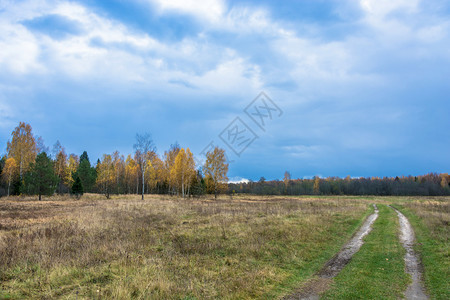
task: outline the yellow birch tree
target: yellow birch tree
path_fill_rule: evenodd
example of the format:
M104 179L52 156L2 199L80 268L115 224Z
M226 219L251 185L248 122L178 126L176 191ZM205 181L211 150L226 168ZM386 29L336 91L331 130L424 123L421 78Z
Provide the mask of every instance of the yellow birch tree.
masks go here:
M24 175L29 169L30 164L34 162L37 154L36 142L32 133L32 129L30 125L20 121L19 126L17 126L12 133L12 137L11 142L7 141L7 147L8 157L14 158L19 169L19 175L22 180Z
M97 184L100 189L106 197L107 199L108 197L109 200L112 187L114 185L115 179L114 165L112 159L111 155L107 154L103 154L102 161L98 164L97 175Z
M207 158L205 164L203 168L206 178L207 190L214 191L215 199L217 199L217 194L226 189L226 183L228 180L227 174L229 165L226 163L225 150L218 147L215 147L213 151L208 152L206 156Z
M7 195L10 196L10 189L12 181L17 177L19 172L17 163L13 157L11 157L6 160L5 165L3 171L1 175L3 180L7 185Z
M172 181L176 187L178 191L182 191L181 192L183 199L188 192L189 194L190 185L192 181L193 176L195 176L195 164L192 153L188 147L185 151L182 147L176 156L174 165L171 170L170 175Z
M68 167L67 160L67 156L63 147L61 147L61 148L57 154L56 157L55 161L54 166L55 175L59 178L58 191L61 195L63 187L65 185L69 188L70 181L68 181L68 178L70 173Z

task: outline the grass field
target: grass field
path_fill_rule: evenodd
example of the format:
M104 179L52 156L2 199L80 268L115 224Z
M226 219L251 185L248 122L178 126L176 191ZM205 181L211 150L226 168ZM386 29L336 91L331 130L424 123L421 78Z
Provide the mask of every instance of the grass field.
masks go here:
M398 239L398 219L396 213L391 209L385 205L378 205L379 209L379 217L373 227L373 231L366 237L365 242L360 251L356 253L351 261L335 279L331 289L322 296L326 299L397 299L402 298L404 292L409 282L407 274L404 271L404 257L405 251L400 243Z
M417 242L416 250L421 254L424 271L424 281L429 293L433 299L450 299L450 202L447 197L445 201L442 199L423 199L405 202L397 206L409 219L415 230Z
M374 278L379 282L371 293L378 296L383 283L387 283L394 278L399 282L392 287L393 295L400 295L408 279L403 272L402 258L403 252L397 241L396 215L383 204L392 203L405 210L417 230L418 240L423 242L421 253L435 253L434 259L445 260L448 267L448 199L433 200L442 206L438 217L432 208L430 215L419 206L432 200L416 198L312 197L265 197L249 196L223 197L215 201L211 199L185 200L161 196L149 196L143 201L137 196L116 196L109 200L95 195L86 195L80 201L67 197L52 197L40 202L30 198L0 198L0 298L20 299L25 298L102 299L154 298L159 299L247 299L251 298L276 299L288 294L309 280L329 258L333 256L357 229L371 210L370 203L381 203L380 216L367 240L353 261L336 278L332 289L327 295L346 295L340 288L352 288L351 275L361 267L362 260L369 260L374 272L359 273L361 284ZM448 295L448 272L445 265L424 261L425 270L438 271L438 278L425 276L432 295ZM379 257L391 259L386 266L386 272L380 272ZM394 245L381 249L376 246L381 243ZM439 246L433 245L434 241L439 241ZM431 247L425 247L428 240Z

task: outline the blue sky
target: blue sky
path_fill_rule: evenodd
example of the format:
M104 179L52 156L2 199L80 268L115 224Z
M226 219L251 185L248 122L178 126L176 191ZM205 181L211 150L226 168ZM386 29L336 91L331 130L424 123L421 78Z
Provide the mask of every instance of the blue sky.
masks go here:
M69 154L87 151L92 160L117 150L124 154L132 153L135 133L151 132L160 154L176 141L183 147L189 147L200 160L200 152L211 142L226 149L230 160L229 178L271 179L282 178L286 169L296 178L315 176L391 176L450 171L450 123L450 5L448 1L391 0L329 1L321 0L249 1L202 0L114 0L106 1L0 0L0 154L6 152L6 143L13 129L21 121L29 122L50 148L58 139ZM237 116L259 137L238 156L218 137ZM243 111L263 90L283 113L267 119L263 130Z

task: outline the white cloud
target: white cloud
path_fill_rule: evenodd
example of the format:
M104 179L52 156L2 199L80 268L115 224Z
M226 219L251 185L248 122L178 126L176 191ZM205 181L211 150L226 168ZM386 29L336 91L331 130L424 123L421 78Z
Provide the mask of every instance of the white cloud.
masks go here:
M314 158L321 155L326 152L326 148L325 146L315 145L308 146L304 145L296 145L292 146L284 146L283 149L288 155L296 158L300 158L304 159L309 158Z
M409 13L413 13L417 12L418 5L419 1L417 0L394 0L396 1L388 0L361 0L360 3L361 7L365 10L368 15L378 18L383 18L392 13L396 12Z
M248 183L249 181L250 180L245 178L239 177L233 177L229 179L228 183L238 184L241 183Z
M194 0L149 0L152 2L163 12L169 11L187 14L195 16L196 18L206 20L214 23L219 22L226 11L226 7L224 1L220 0L204 0L200 1Z
M366 14L365 23L377 32L375 36L364 35L337 40L318 39L296 33L270 17L270 12L261 8L240 5L228 8L224 1L214 0L201 1L152 0L162 13L173 11L192 15L209 22L198 36L192 36L176 42L163 42L143 32L132 30L123 23L101 16L83 5L72 2L36 1L24 1L17 5L7 2L2 2L0 29L3 33L0 38L0 68L20 74L36 72L87 80L93 78L112 81L122 85L132 82L146 83L147 88L161 88L174 87L169 82L186 82L185 88L180 85L179 90L196 87L200 92L233 94L253 93L270 85L273 80L279 80L296 82L303 92L326 93L338 93L343 85L359 85L380 81L381 76L367 67L377 62L373 49L381 49L385 46L395 49L399 40L415 38L431 43L447 38L449 26L441 23L420 27L417 32L406 22L397 18L386 18L392 13L399 11L415 14L418 1L401 1L397 2L360 0ZM73 20L80 24L81 33L62 39L55 39L45 34L29 30L19 22L50 14L57 15ZM223 45L209 34L225 31L240 37L250 35L262 41L261 48L268 61L274 59L273 63L252 61L254 49L248 50L238 44Z
M32 1L25 1L19 7L5 5L3 15L8 16L0 24L3 34L0 40L0 45L3 50L0 54L0 65L16 73L29 74L37 71L52 76L65 76L81 80L97 79L108 80L124 85L128 82L143 82L149 88L153 87L162 88L171 82L181 80L208 93L220 92L233 93L248 89L258 89L262 86L259 66L249 63L238 55L234 50L206 42L202 37L187 38L175 43L163 43L145 33L131 30L123 23L102 17L80 4L73 2L55 2L41 0L41 6L31 5ZM67 36L63 39L56 39L44 33L27 29L21 22L48 15L57 15L77 22L81 30L79 34ZM191 13L205 14L202 9L211 10L216 17L222 16L225 9L221 1L212 1L201 4L194 2L164 1L163 9L178 9ZM24 14L18 13L22 7Z
M0 22L0 30L2 33L0 36L0 69L4 70L8 70L14 73L23 74L33 70L39 70L41 67L38 61L38 56L40 53L38 42L34 36L21 25L14 26L5 22Z
M212 91L219 92L222 94L234 93L249 90L253 91L253 93L261 89L262 85L260 77L260 71L257 65L253 65L246 63L243 59L238 58L226 61L218 65L216 68L205 73L200 76L190 77L192 78L186 77L194 86L200 87L205 91Z

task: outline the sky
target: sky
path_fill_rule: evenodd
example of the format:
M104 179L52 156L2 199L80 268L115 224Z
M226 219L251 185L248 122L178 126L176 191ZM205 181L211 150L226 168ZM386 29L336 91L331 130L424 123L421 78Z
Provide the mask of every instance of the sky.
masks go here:
M224 148L229 159L229 179L281 179L287 170L295 178L309 178L313 176L398 176L450 171L450 2L446 0L286 0L282 1L186 0L15 0L0 0L0 154L4 154L13 129L22 121L31 124L34 134L42 137L49 149L58 139L68 153L80 154L86 149L92 161L116 150L126 155L132 153L136 134L150 133L160 155L177 141L181 147L189 147L201 164L204 152L212 145Z

